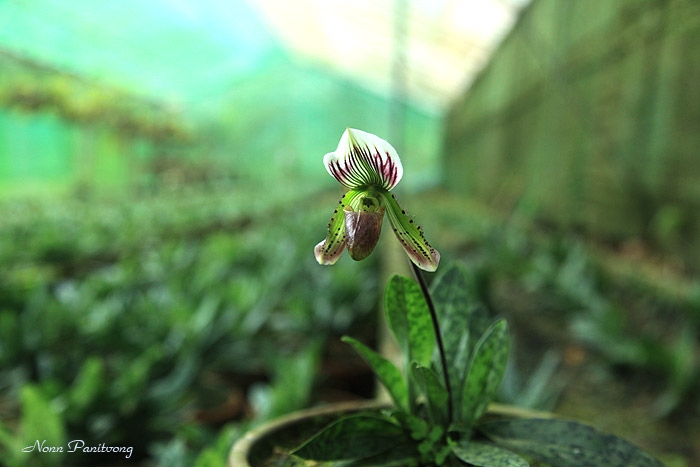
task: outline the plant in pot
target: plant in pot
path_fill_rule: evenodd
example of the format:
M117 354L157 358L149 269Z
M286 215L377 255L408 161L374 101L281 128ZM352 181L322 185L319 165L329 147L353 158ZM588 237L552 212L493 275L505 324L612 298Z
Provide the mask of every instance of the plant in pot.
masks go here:
M306 428L315 432L306 439L282 441L288 447L274 455L274 462L253 464L235 446L230 461L231 466L259 465L308 466L331 465L354 466L632 466L661 466L660 462L635 446L616 436L602 433L585 424L547 416L526 417L506 411L489 409L505 371L509 350L508 328L505 319L495 318L477 301L467 273L460 267L450 267L429 288L421 271L435 272L441 259L439 253L427 243L422 231L398 204L390 191L402 177L402 167L398 155L390 144L374 135L357 130L346 129L336 151L325 155L324 163L329 173L348 189L329 223L327 238L316 246L315 255L320 264L334 264L346 248L354 260L364 259L372 252L377 242L384 214L388 216L392 228L411 261L416 281L400 276L391 277L385 295L385 317L403 356L403 369L351 337L344 338L370 365L390 396L393 404L383 407L369 406L364 410L340 410L336 412L317 412L307 420ZM250 447L250 437L238 443ZM267 441L267 449L272 451L275 443ZM289 429L288 420L281 423ZM291 425L292 432L301 430Z

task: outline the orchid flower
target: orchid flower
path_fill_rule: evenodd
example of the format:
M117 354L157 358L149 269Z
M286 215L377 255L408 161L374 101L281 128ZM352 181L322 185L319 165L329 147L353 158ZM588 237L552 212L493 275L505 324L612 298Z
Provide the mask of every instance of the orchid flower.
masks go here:
M420 268L427 271L436 271L441 255L425 240L422 229L398 204L395 196L390 192L402 178L403 168L397 152L388 142L370 133L348 128L343 134L336 150L325 155L323 161L328 173L349 190L341 199L328 225L328 237L315 246L315 257L320 264L331 265L338 261L346 247L352 259L359 261L366 258L374 249L379 239L384 213L388 215L390 225L411 261Z

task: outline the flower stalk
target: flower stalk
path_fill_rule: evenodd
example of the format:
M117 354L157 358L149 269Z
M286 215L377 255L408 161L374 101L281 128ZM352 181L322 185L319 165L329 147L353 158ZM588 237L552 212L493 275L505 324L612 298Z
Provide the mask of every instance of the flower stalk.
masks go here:
M448 409L447 413L448 421L447 426L452 425L453 409L453 400L452 387L449 374L445 349L440 328L438 316L426 282L421 270L411 261L412 269L425 299L430 315L436 340L444 382L448 397L447 400Z

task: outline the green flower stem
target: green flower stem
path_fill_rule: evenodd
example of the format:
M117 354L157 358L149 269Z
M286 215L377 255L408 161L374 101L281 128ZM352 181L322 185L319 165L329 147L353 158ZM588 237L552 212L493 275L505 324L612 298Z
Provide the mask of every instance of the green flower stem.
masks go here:
M448 426L452 425L453 409L453 398L445 351L442 336L436 311L424 277L420 268L413 262L409 261L419 284L427 304L431 317L439 353L445 385L448 396L447 405L448 403Z

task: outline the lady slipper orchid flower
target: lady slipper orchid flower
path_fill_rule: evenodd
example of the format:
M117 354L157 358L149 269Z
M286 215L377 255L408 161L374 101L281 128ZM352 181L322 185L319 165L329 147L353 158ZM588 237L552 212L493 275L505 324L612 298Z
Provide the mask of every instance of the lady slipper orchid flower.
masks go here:
M336 150L325 155L323 161L328 173L349 190L341 199L328 225L328 237L315 246L315 257L320 264L331 265L338 260L346 247L352 259L359 261L366 258L376 246L381 230L383 216L387 214L392 228L408 256L415 265L426 271L436 271L441 256L424 238L423 232L399 205L395 197L390 191L398 184L403 174L402 164L396 150L386 141L370 133L348 128L343 134Z

